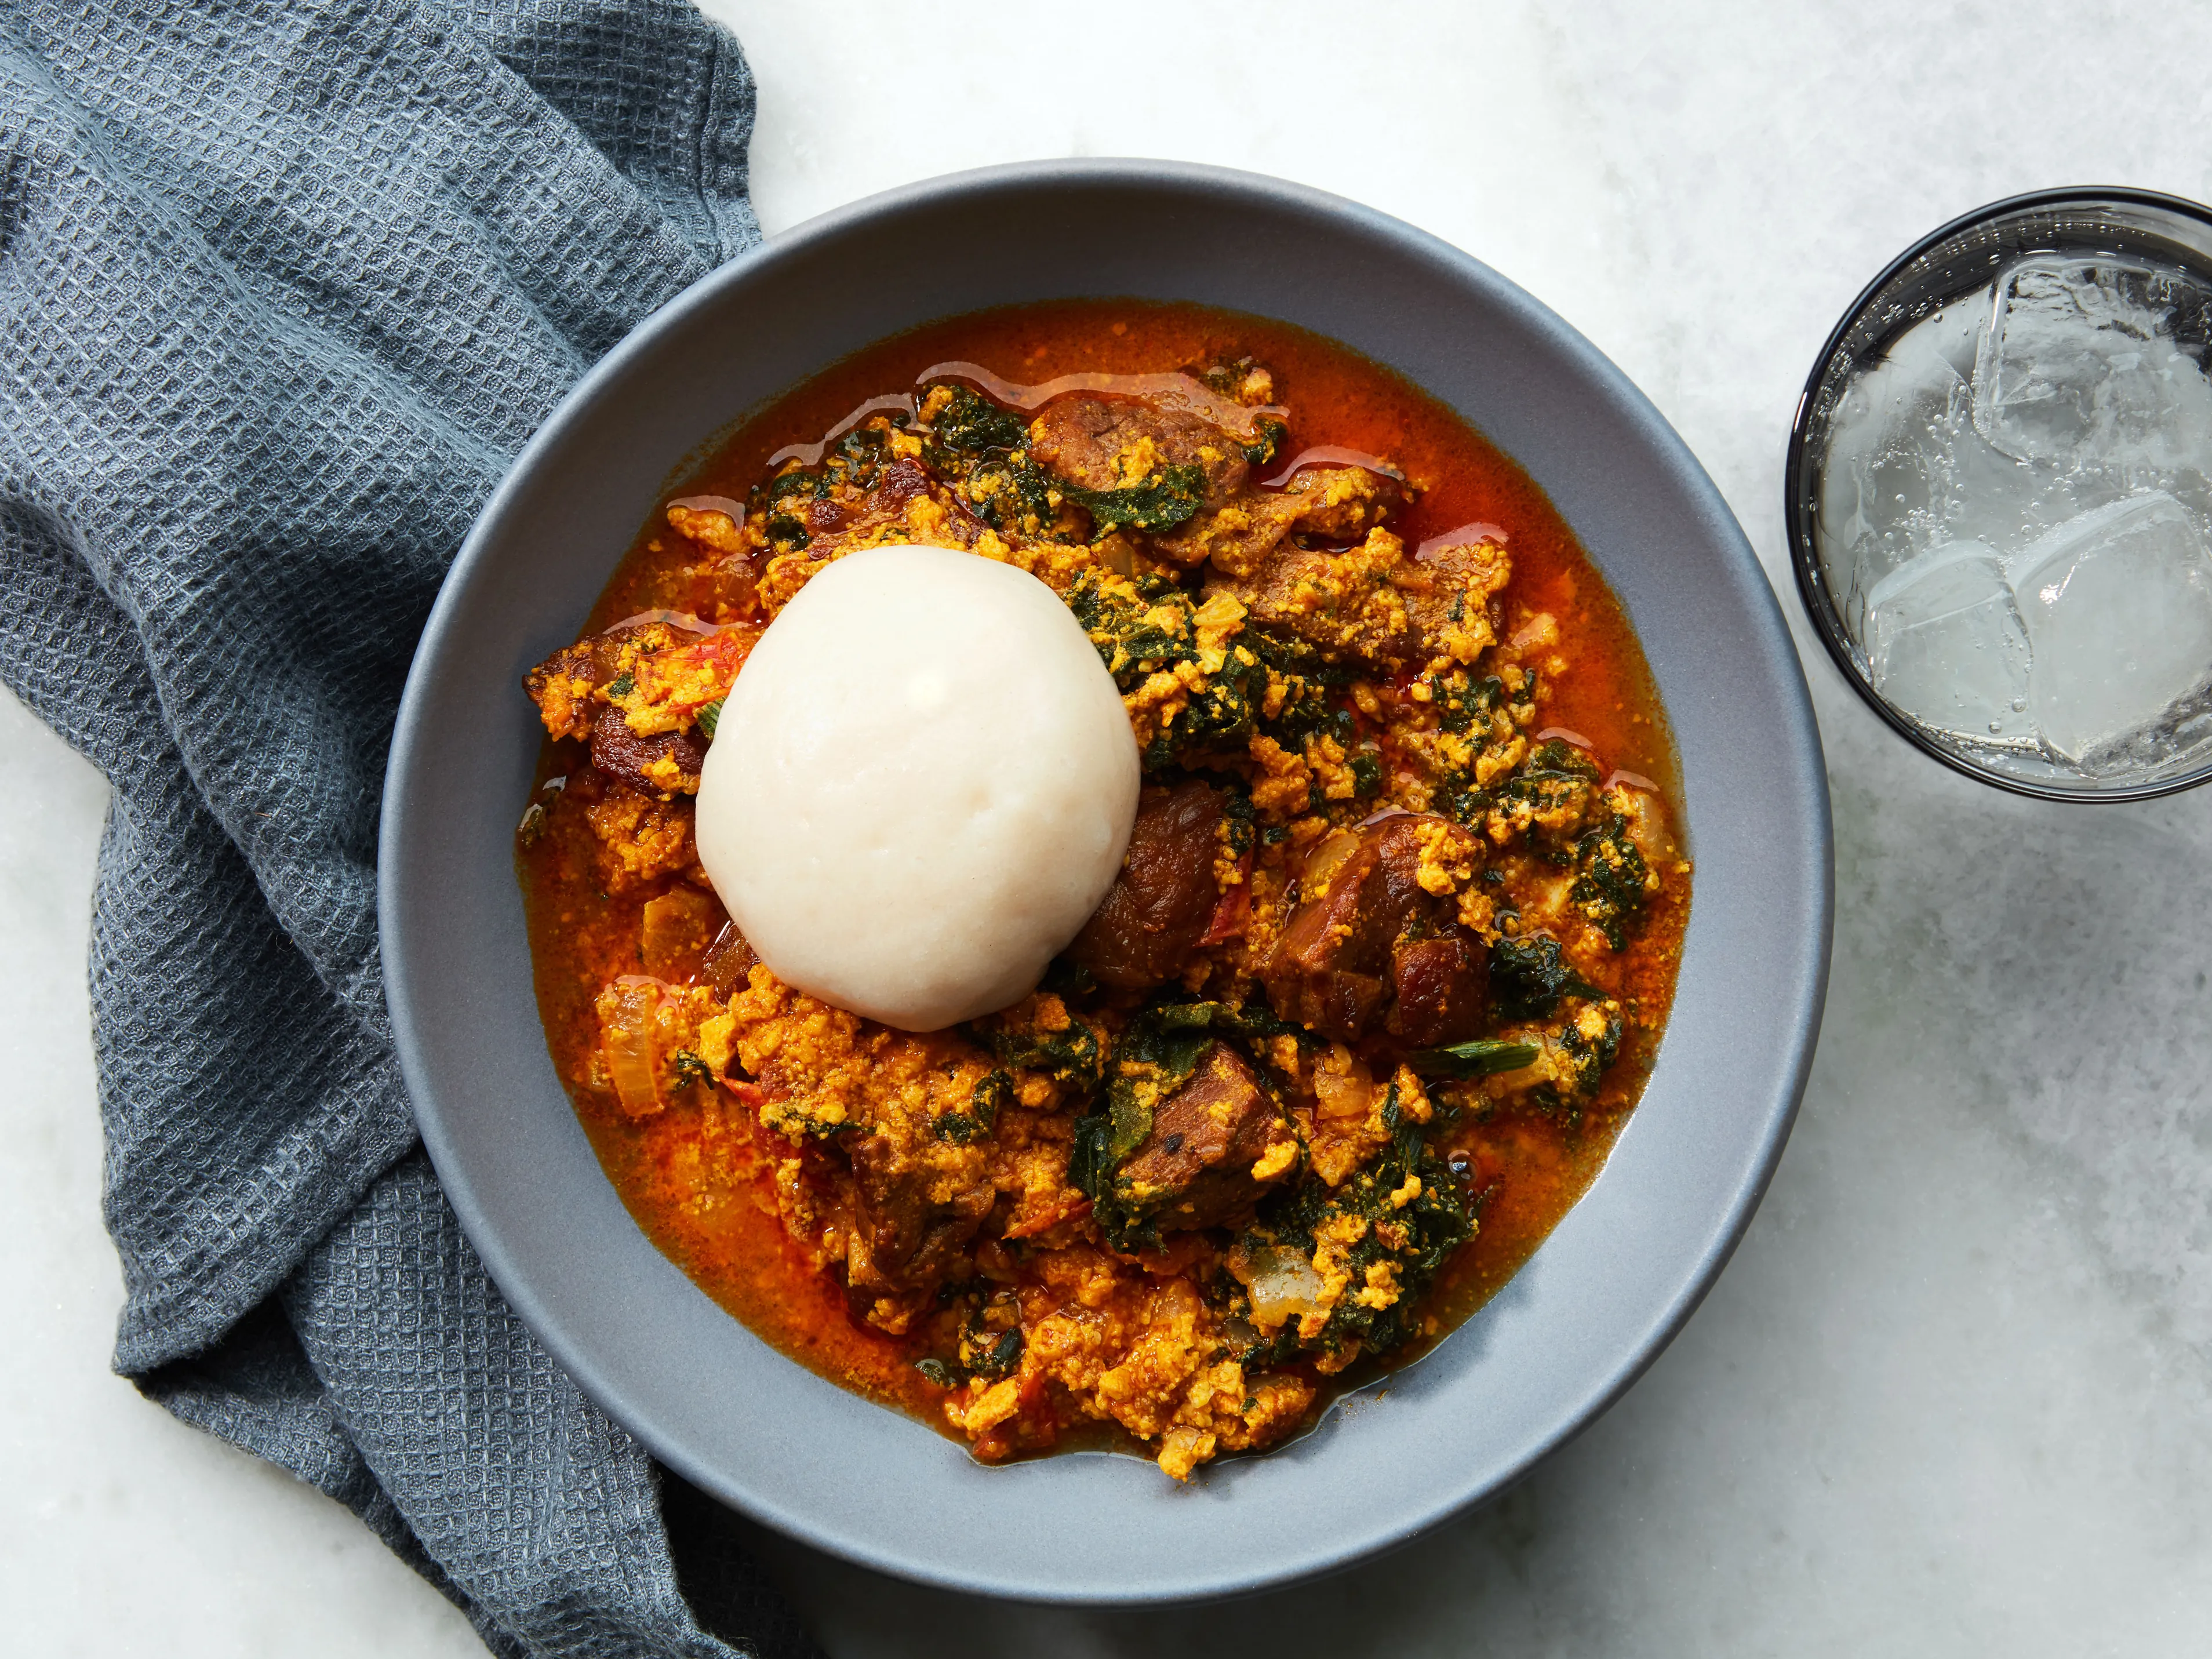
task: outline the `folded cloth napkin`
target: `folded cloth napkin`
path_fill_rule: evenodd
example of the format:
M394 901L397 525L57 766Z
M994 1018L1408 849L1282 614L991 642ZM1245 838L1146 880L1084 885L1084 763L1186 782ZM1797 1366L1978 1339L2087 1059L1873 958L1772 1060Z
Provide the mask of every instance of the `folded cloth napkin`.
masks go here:
M660 302L757 238L745 170L755 88L736 42L678 0L253 0L171 6L0 3L0 679L106 773L114 789L98 868L89 974L106 1155L106 1214L125 1271L116 1367L179 1416L283 1466L349 1506L468 1613L495 1652L525 1655L791 1655L813 1651L769 1584L736 1553L720 1510L659 1474L637 1443L588 1403L515 1319L462 1236L420 1149L387 1032L374 922L376 830L389 727L420 627L471 519L529 434L580 373Z

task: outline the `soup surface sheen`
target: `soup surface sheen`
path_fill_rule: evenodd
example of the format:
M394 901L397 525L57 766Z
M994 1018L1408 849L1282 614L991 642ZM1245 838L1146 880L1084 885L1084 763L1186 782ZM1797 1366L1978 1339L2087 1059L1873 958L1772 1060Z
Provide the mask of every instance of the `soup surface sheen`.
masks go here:
M1507 458L1435 400L1342 347L1284 325L1196 307L1092 301L976 313L881 343L805 383L745 423L654 513L573 646L527 678L550 737L517 849L550 1051L607 1174L647 1235L727 1310L800 1364L964 1440L988 1461L1102 1442L1142 1452L1180 1479L1214 1456L1280 1443L1345 1389L1418 1357L1504 1284L1596 1176L1650 1071L1674 990L1692 872L1669 830L1672 750L1639 649L1613 599L1540 490ZM722 700L768 623L816 572L850 551L901 542L954 547L1030 572L1070 607L1115 678L1145 759L1128 855L1102 905L1032 994L1003 1012L926 1036L880 1026L784 986L731 924L696 858L692 805Z

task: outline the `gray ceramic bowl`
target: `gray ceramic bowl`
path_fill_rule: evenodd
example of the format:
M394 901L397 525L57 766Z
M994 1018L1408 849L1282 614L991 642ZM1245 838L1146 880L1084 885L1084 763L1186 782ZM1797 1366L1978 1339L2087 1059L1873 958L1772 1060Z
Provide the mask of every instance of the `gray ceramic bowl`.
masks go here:
M1798 662L1762 572L1707 475L1646 399L1586 341L1522 290L1451 246L1361 206L1268 179L1167 163L1086 161L1015 166L919 184L818 218L713 273L654 315L595 368L542 428L482 515L446 584L416 658L395 733L381 836L382 921L387 990L401 1056L430 1153L468 1234L519 1314L590 1395L687 1479L763 1522L859 1563L944 1586L1036 1600L1135 1603L1243 1591L1338 1566L1401 1541L1508 1485L1600 1413L1650 1363L1709 1288L1750 1218L1786 1138L1814 1046L1828 963L1832 851L1822 757ZM675 470L709 437L835 358L927 319L997 304L1074 295L1188 300L1279 318L1330 336L1410 377L1485 431L1545 487L1627 607L1674 724L1697 877L1677 1003L1650 1087L1600 1180L1507 1290L1430 1356L1280 1451L1214 1465L1186 1489L1131 1457L1079 1454L990 1469L927 1428L842 1391L775 1354L714 1304L640 1234L599 1169L550 1064L533 995L511 843L540 736L519 685L524 669L568 641Z

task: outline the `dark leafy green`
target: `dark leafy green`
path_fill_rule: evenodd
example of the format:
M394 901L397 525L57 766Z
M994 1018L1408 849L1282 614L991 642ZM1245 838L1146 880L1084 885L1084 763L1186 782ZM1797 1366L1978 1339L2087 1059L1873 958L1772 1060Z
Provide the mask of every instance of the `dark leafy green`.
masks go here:
M1565 960L1559 940L1547 933L1519 938L1502 938L1491 945L1488 954L1489 983L1495 1012L1501 1020L1510 1023L1549 1018L1568 995L1592 997L1601 994L1581 978Z
M937 1137L960 1145L970 1144L989 1135L1000 1112L1013 1103L1015 1093L1012 1078L1004 1070L994 1070L976 1083L966 1111L944 1114L933 1121L933 1129Z
M1542 1051L1537 1044L1513 1041L1481 1039L1444 1047L1416 1051L1407 1055L1407 1063L1420 1077L1467 1079L1521 1069L1534 1062Z
M1012 1373L1018 1365L1024 1345L1022 1331L1018 1327L995 1332L971 1319L963 1326L959 1340L959 1358L962 1367L969 1376L994 1381Z
M1445 1164L1427 1146L1421 1127L1401 1117L1395 1084L1386 1097L1382 1117L1392 1135L1383 1152L1334 1189L1311 1176L1262 1207L1258 1221L1242 1240L1248 1254L1287 1249L1310 1256L1320 1230L1345 1216L1356 1216L1367 1224L1344 1260L1355 1284L1363 1283L1370 1267L1387 1263L1393 1267L1399 1295L1387 1308L1376 1308L1349 1294L1335 1304L1323 1328L1312 1339L1301 1338L1296 1322L1285 1325L1274 1340L1245 1358L1246 1364L1280 1363L1304 1351L1329 1353L1356 1340L1370 1355L1386 1356L1419 1332L1419 1310L1423 1295L1452 1252L1474 1234L1474 1219L1460 1186ZM1417 1195L1402 1204L1393 1200L1416 1176L1421 1183Z
M998 407L966 386L945 382L942 389L950 395L932 419L930 447L965 457L1007 453L1021 448L1026 438L1026 424L1018 414Z
M1648 864L1627 832L1626 818L1615 813L1604 823L1585 834L1576 848L1579 874L1569 890L1570 902L1603 933L1613 951L1624 948L1627 929L1641 918L1647 902Z
M1134 691L1152 673L1200 660L1194 605L1188 594L1165 584L1155 593L1132 595L1094 573L1086 573L1069 596L1069 605L1122 692ZM1255 727L1267 690L1267 670L1251 643L1255 631L1248 628L1230 641L1222 663L1170 725L1147 744L1141 759L1146 771L1158 773L1208 749L1241 745Z
M1597 1097L1606 1070L1614 1063L1625 1036L1625 1024L1615 1006L1592 1004L1565 1022L1559 1037L1558 1054L1567 1063L1565 1071L1529 1091L1528 1103L1565 1117L1571 1124L1578 1121L1583 1108ZM1583 1030L1583 1018L1594 1011L1602 1023L1595 1036Z
M1076 1122L1070 1182L1092 1200L1094 1218L1116 1249L1158 1243L1146 1208L1132 1201L1119 1177L1120 1166L1152 1136L1156 1107L1188 1081L1216 1041L1264 1038L1301 1028L1287 1025L1259 1000L1241 1006L1217 1001L1157 1001L1139 1012L1115 1046L1113 1068L1103 1097L1094 1109Z
M1171 530L1193 518L1205 500L1206 483L1203 470L1194 465L1168 465L1139 483L1110 489L1094 490L1063 484L1065 496L1091 514L1095 535L1102 537L1115 529L1127 527L1152 535Z
M1556 737L1535 746L1504 787L1502 797L1506 802L1527 806L1532 815L1531 845L1555 863L1571 866L1575 860L1575 844L1598 797L1601 775L1595 763L1582 750Z
M1103 1080L1104 1050L1098 1031L1073 1018L1066 1028L1051 1031L1035 1026L991 1025L978 1033L1003 1066L1044 1072L1066 1086L1085 1094L1094 1091Z

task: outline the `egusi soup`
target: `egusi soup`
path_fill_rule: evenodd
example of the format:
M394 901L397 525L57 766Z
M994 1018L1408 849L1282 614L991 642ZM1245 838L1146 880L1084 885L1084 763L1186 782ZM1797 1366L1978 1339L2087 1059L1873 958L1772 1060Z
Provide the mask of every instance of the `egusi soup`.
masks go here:
M726 1310L799 1364L1003 1459L1102 1441L1143 1451L1178 1479L1218 1455L1268 1448L1312 1421L1332 1393L1423 1352L1507 1280L1594 1179L1649 1073L1674 990L1691 872L1669 830L1673 764L1664 718L1621 611L1540 489L1484 438L1403 380L1314 335L1256 319L1191 307L1098 301L986 312L887 341L834 367L754 417L655 511L579 636L526 679L550 737L518 840L541 1008L552 1054L608 1176L647 1234ZM854 551L908 543L955 549L1029 573L1067 607L1121 696L1142 769L1127 853L1096 911L1018 1002L940 1031L894 1030L795 989L761 961L706 878L694 836L695 799L723 700L772 623L814 575Z

